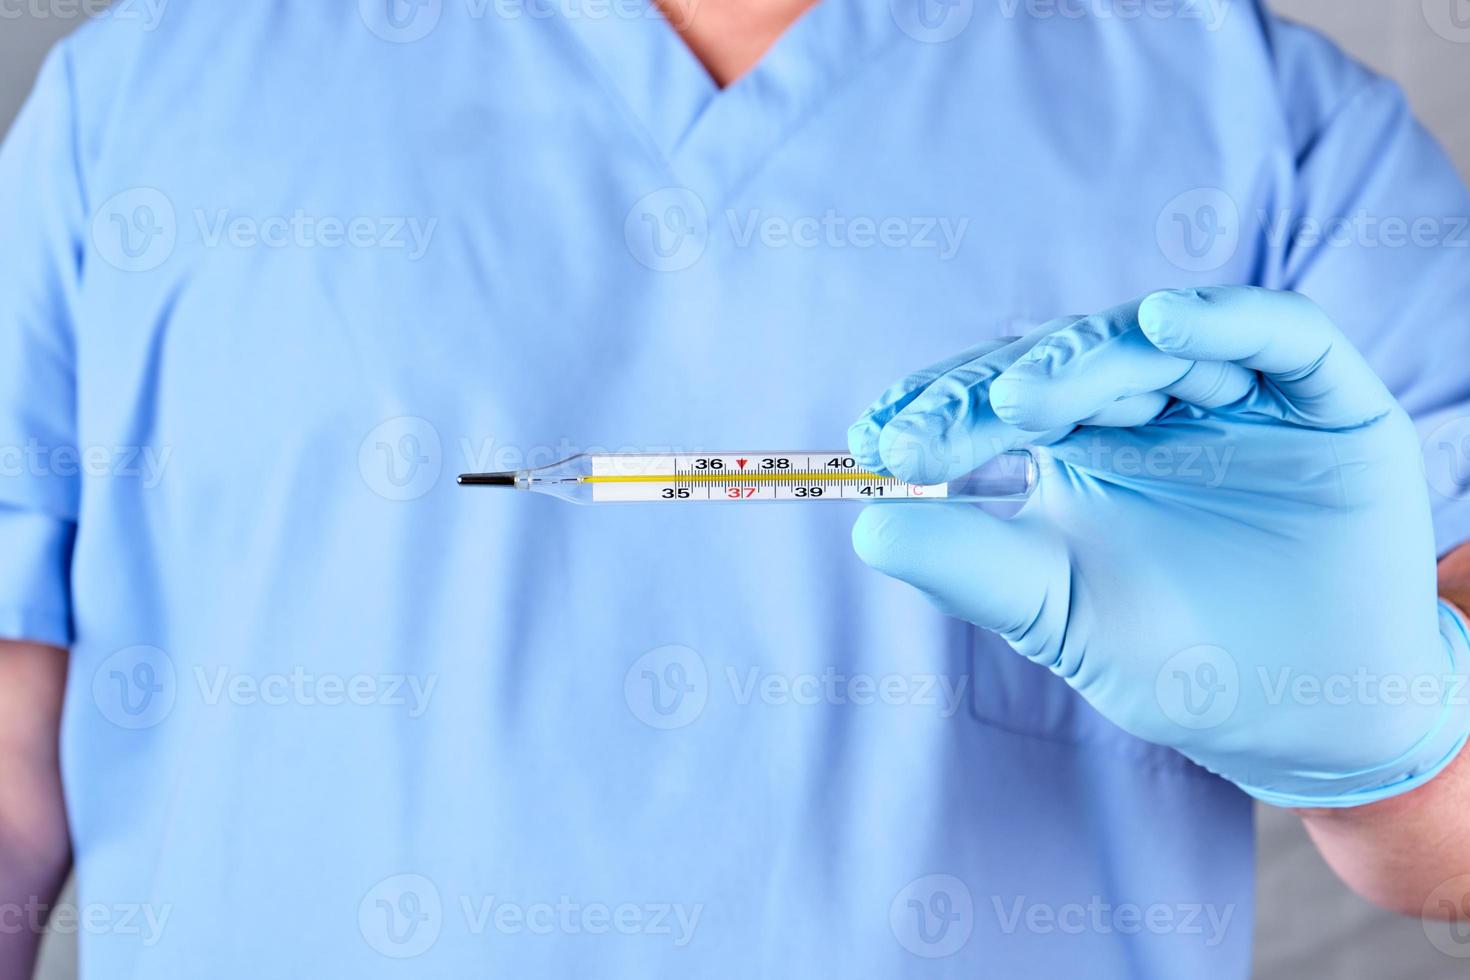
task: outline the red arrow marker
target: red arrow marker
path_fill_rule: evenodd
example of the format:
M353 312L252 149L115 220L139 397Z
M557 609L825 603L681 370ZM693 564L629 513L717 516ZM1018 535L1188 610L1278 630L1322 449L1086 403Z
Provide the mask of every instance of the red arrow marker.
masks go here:
M743 469L748 461L747 459L737 459L737 463L739 468Z

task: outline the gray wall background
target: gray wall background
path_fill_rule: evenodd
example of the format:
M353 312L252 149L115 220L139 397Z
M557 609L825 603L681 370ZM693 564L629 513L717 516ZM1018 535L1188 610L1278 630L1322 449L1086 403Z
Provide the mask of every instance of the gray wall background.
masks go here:
M1349 893L1322 863L1293 815L1263 807L1258 812L1259 831L1256 977L1262 980L1448 980L1470 976L1470 962L1448 958L1429 942L1421 922L1386 915ZM1462 173L1470 181L1470 0L1271 0L1286 15L1321 28L1360 59L1403 84L1419 116L1455 156ZM0 131L8 128L49 45L76 25L76 15L66 3L0 4ZM43 980L65 980L76 975L72 937L51 936L37 976Z

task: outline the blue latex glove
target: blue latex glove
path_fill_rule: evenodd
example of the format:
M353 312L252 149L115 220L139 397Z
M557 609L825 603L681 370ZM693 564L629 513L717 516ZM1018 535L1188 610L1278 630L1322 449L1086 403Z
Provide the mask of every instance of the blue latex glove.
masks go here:
M1178 750L1262 800L1285 806L1352 806L1402 793L1428 780L1455 756L1470 729L1467 640L1460 618L1436 600L1436 559L1418 439L1406 413L1328 318L1301 294L1230 287L1159 293L1095 316L1054 321L1024 340L938 366L895 385L851 428L850 447L861 463L921 484L951 480L1007 447L1038 445L1040 490L1011 521L968 506L877 505L864 510L853 532L857 553L873 567L922 589L946 612L1001 634L1021 654L1053 670L1121 729Z

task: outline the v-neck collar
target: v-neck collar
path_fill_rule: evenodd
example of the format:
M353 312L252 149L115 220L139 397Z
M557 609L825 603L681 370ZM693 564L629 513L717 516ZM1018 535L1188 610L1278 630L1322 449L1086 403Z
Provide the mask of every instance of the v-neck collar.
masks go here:
M652 0L619 0L601 17L588 17L585 8L566 13L565 20L579 36L602 75L642 127L678 183L699 193L711 207L734 190L818 103L869 62L876 49L902 36L885 0L821 0L790 25L749 71L722 90Z

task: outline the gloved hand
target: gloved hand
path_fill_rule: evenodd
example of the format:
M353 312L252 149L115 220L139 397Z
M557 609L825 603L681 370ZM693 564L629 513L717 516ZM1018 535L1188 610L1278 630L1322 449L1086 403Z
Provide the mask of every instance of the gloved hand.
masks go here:
M1000 634L1021 654L1050 668L1114 723L1138 737L1172 747L1266 802L1294 807L1355 806L1404 792L1428 780L1455 756L1470 730L1470 647L1460 618L1436 599L1436 559L1418 439L1406 413L1328 318L1300 294L1230 287L1158 293L1098 315L1051 322L1026 339L919 373L891 388L851 429L849 442L859 463L919 484L953 480L1004 449L1031 444L1039 465L1039 489L1014 519L1001 520L973 506L889 503L869 506L853 528L856 551L871 566L922 589L943 611Z

